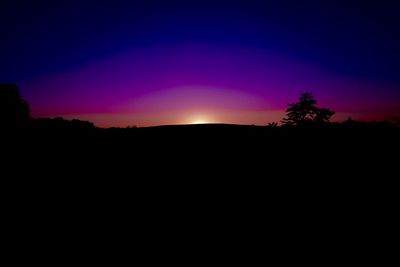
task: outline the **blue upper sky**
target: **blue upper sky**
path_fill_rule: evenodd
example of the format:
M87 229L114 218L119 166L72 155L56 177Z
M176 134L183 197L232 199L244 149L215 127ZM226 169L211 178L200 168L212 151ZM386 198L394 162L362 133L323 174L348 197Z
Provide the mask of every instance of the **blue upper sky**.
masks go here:
M303 1L289 0L283 1L229 0L180 0L132 0L128 1L116 0L81 0L33 1L3 0L0 4L0 32L1 36L0 49L0 81L21 82L65 70L130 49L162 43L197 42L216 43L226 45L261 48L317 65L335 72L355 78L375 80L400 85L400 5L390 1L344 1L340 0L332 1Z

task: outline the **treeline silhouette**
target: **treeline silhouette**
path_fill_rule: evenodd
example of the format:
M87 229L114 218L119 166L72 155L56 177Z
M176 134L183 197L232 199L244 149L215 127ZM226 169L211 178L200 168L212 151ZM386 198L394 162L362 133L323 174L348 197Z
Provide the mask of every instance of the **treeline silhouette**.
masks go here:
M87 158L97 158L98 154L110 159L111 154L117 157L126 153L131 157L135 156L161 160L160 156L164 155L166 160L175 151L180 151L178 155L190 155L196 158L198 154L205 153L210 157L229 158L234 162L233 154L245 161L251 158L255 163L259 160L258 155L262 153L264 160L276 161L274 155L281 159L293 160L297 157L301 161L306 158L319 159L319 155L324 155L320 160L334 161L332 157L335 153L339 153L343 158L343 151L353 151L346 156L353 155L354 158L369 155L373 158L377 155L395 153L399 140L399 120L394 117L390 120L374 122L362 122L349 119L343 122L331 122L334 111L317 105L317 101L311 93L305 93L300 96L298 102L289 104L285 117L280 124L274 122L264 126L214 124L206 125L182 125L139 128L134 127L105 129L96 127L92 122L77 120L66 120L62 118L43 118L39 119L31 118L29 105L22 97L17 86L12 84L0 84L1 133L9 136L2 139L5 144L30 153L47 151L47 155L54 154L58 155L71 153L76 156L87 155ZM298 153L294 157L290 159L290 153ZM375 150L379 150L375 155L370 154ZM187 158L181 158L184 162Z
M23 99L17 86L13 84L0 84L0 123L1 127L14 129L19 128L23 128L28 127L31 119L30 114L30 108L28 103Z
M21 96L16 85L0 85L1 127L1 152L0 173L4 181L18 184L10 199L16 201L23 199L23 205L44 195L43 203L52 203L54 199L66 202L76 201L78 208L82 203L81 199L87 197L90 203L96 203L100 199L106 199L100 206L105 207L112 203L112 209L119 208L125 214L130 214L136 205L152 206L149 211L160 205L174 206L178 203L187 204L184 210L193 210L193 202L213 202L210 209L220 213L229 205L251 209L262 217L269 214L269 207L278 207L284 213L296 204L302 213L305 207L316 205L315 215L337 203L343 203L342 208L352 213L360 208L359 202L371 197L383 199L391 195L385 187L397 180L400 145L398 122L358 122L350 119L341 123L330 123L333 111L318 106L314 97L309 93L302 94L298 102L289 105L286 116L281 125L274 123L264 126L225 125L224 124L167 126L140 128L97 128L90 122L75 120L31 118L28 105ZM91 204L83 208L86 213L92 208ZM176 196L175 204L167 203ZM58 203L50 210L59 210ZM222 206L213 206L218 202Z
M147 239L149 231L162 239L168 233L166 242L175 241L175 228L186 237L205 236L204 243L222 238L230 242L237 237L238 229L257 238L261 234L274 232L281 242L288 242L285 236L296 237L303 234L299 241L308 240L311 232L331 242L335 236L338 244L349 237L365 242L373 228L386 229L388 222L397 222L386 214L396 214L399 140L399 131L393 124L384 122L368 123L349 120L342 123L330 123L332 111L318 107L311 94L302 95L298 103L290 105L282 127L275 123L265 126L219 125L195 125L140 128L119 128L101 129L88 122L76 120L30 118L28 106L14 86L7 85L0 100L2 127L0 134L0 172L5 221L16 229L25 239L18 238L16 242L29 241L26 246L55 239L72 244L88 238L97 241L103 238L104 229L122 237L144 232ZM378 227L373 218L381 222L382 227ZM48 234L52 239L46 239L43 233Z
M18 86L14 84L0 84L0 126L4 129L14 130L21 129L27 129L31 128L40 129L94 129L95 125L92 122L75 119L71 120L66 120L60 117L56 118L42 118L36 119L30 117L30 107L28 103L21 95ZM289 104L286 112L286 116L281 122L281 127L275 122L270 123L265 127L270 128L288 127L293 128L319 128L323 126L333 126L337 127L342 126L347 129L350 128L361 128L366 129L371 128L396 127L400 127L400 117L391 117L384 121L365 122L352 120L351 118L341 123L332 123L331 119L335 112L327 108L321 108L317 106L317 101L311 92L301 94L299 98L298 102ZM130 126L125 129L137 129Z
M225 124L165 126L141 128L131 127L102 129L95 126L92 122L79 120L66 120L62 118L42 118L36 119L31 117L29 104L23 98L18 87L14 84L0 84L0 125L3 133L16 132L28 139L36 135L45 145L50 140L58 137L60 145L68 140L72 143L91 143L95 142L99 145L109 145L113 144L119 147L130 144L138 147L145 143L155 143L160 142L171 143L167 140L174 140L177 144L184 140L191 142L194 147L197 143L212 143L217 142L226 143L228 139L235 145L245 144L249 142L254 142L260 144L266 143L269 147L273 145L271 140L278 140L281 146L291 143L300 136L311 141L318 140L322 135L330 135L330 141L323 139L323 143L331 142L341 136L370 136L370 142L378 137L387 138L399 132L400 119L395 117L384 121L368 122L355 121L350 118L343 122L330 122L335 112L327 108L319 107L317 101L312 93L302 93L297 102L289 104L286 113L286 117L279 123L270 123L264 126L224 125ZM70 141L73 135L75 141Z
M31 123L30 127L44 129L57 129L61 130L72 129L83 129L81 130L88 129L94 129L95 127L94 123L87 121L77 120L79 119L66 120L61 117L58 117L54 118L41 118L32 120Z

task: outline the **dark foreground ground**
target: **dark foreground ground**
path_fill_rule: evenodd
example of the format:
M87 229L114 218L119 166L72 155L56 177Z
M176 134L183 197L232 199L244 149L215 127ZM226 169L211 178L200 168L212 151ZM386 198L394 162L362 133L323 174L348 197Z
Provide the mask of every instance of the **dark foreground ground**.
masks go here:
M349 126L337 125L315 128L290 128L226 125L188 125L125 129L73 128L42 127L11 133L2 138L4 158L2 162L3 181L17 184L17 189L28 194L40 192L57 195L70 194L82 197L93 195L106 196L115 199L145 196L146 202L161 198L168 199L178 197L179 201L193 197L198 201L204 201L214 197L224 199L232 197L243 199L266 198L281 204L288 201L294 204L298 201L310 201L317 205L323 198L331 203L361 199L387 200L393 203L398 194L400 134L400 128L365 125Z
M67 255L51 244L70 244L87 255L89 249L100 251L107 255L114 249L123 254L135 251L151 262L159 256L168 261L173 254L161 252L174 248L173 244L179 242L177 259L183 260L182 253L192 260L206 261L214 252L220 256L247 264L253 260L252 256L236 257L247 253L261 255L271 253L281 261L316 261L319 256L326 262L357 262L361 259L381 264L386 258L379 252L389 253L395 248L385 238L393 238L397 224L399 164L399 129L383 127L333 127L313 129L302 129L225 125L192 125L129 129L99 129L37 128L3 135L1 169L4 228L12 235L11 243L22 239L27 247L40 249L39 241L47 242L45 259L50 254L69 259ZM119 258L111 257L109 262L115 263ZM136 244L138 248L131 248L127 243ZM32 252L31 260L40 255ZM104 256L92 254L96 260ZM236 251L233 255L221 250Z
M190 177L201 175L203 179L216 175L220 178L233 178L232 174L248 178L255 177L259 178L274 175L291 177L300 176L304 179L308 177L323 177L335 175L337 179L349 176L346 172L382 176L389 171L395 171L399 161L400 128L365 125L352 126L336 125L314 128L290 128L247 126L214 124L206 125L164 126L159 127L124 129L75 128L61 127L38 127L6 135L2 141L10 164L19 164L18 170L25 171L20 167L32 165L44 171L57 167L59 174L73 170L73 177L79 176L79 170L86 170L94 174L108 174L118 177L169 176L181 176Z

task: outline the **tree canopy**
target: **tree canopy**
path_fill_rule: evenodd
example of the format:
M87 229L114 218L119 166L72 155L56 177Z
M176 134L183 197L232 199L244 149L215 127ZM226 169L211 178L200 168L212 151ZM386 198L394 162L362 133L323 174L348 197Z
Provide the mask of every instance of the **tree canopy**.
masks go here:
M17 85L13 84L0 84L0 123L2 127L9 128L21 128L26 127L30 120L30 109L29 105L22 97L19 89Z
M303 93L300 97L298 102L289 104L289 106L286 111L286 116L282 121L284 125L293 126L299 126L320 124L324 124L329 123L331 118L335 113L335 112L327 108L321 108L317 107L317 101L312 93Z

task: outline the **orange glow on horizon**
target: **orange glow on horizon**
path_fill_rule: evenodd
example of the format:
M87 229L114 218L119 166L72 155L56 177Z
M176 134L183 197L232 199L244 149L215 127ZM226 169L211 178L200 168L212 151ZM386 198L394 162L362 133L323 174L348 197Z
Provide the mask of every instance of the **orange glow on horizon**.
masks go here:
M207 112L188 112L182 111L177 111L133 114L131 113L113 113L91 114L60 114L60 116L69 119L78 119L91 121L97 126L102 128L115 127L123 127L132 126L143 127L163 125L192 124L210 124L217 123L232 124L265 125L271 122L279 122L284 115L284 110L244 111L210 110Z

